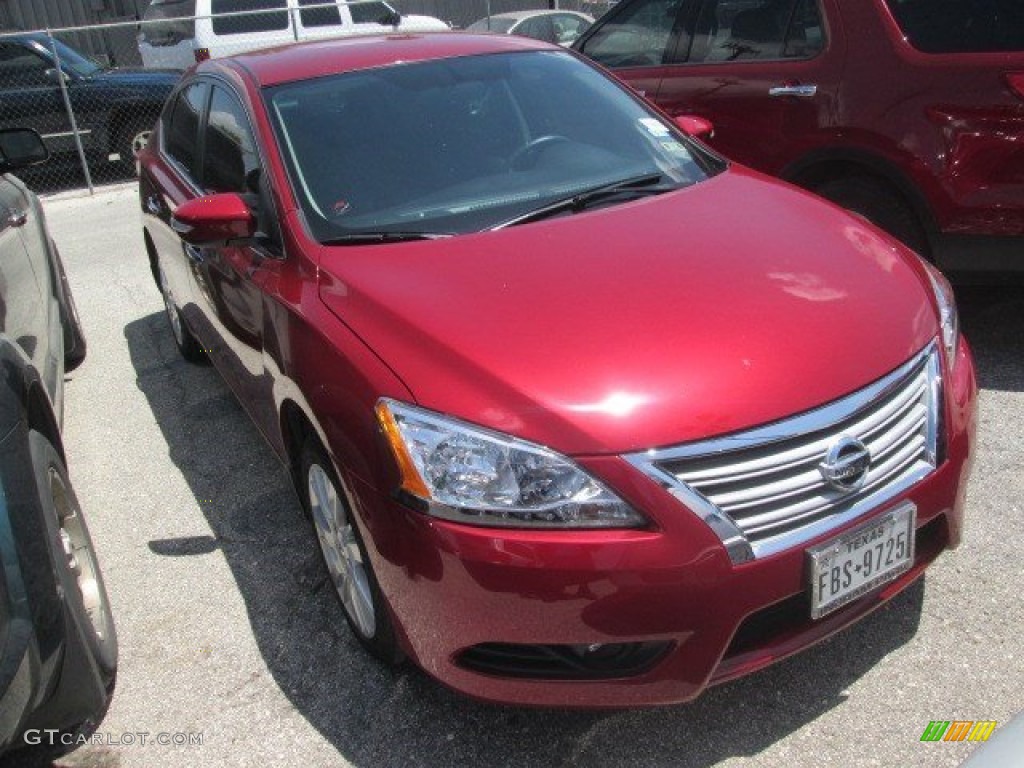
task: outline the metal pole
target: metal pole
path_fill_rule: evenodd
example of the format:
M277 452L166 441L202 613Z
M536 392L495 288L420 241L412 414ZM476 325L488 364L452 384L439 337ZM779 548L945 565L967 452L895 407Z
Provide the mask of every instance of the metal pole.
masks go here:
M46 33L50 41L55 64L56 74L78 154L90 194L94 194L94 186L72 106L68 92L55 39L48 28Z
M487 30L490 31L491 29L491 4L490 0L486 0L486 8L487 26Z
M297 42L299 39L298 32L298 28L297 21L295 16L296 8L293 6L289 8L289 16L290 18L293 36L293 40Z

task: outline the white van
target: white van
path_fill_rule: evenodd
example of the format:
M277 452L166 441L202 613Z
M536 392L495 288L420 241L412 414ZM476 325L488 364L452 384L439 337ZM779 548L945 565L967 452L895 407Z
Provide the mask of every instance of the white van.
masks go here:
M350 2L326 2L322 0L153 0L145 12L139 36L139 50L145 67L185 69L198 61L301 40L386 32L396 28L402 32L446 30L450 27L439 19L427 16L399 16L393 8L381 0L354 0Z

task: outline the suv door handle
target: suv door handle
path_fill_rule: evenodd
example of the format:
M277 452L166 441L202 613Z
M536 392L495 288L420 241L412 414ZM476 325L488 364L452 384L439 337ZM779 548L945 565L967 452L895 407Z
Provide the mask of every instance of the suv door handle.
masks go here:
M768 92L770 97L793 96L807 98L815 96L817 91L817 85L811 84L807 85L793 84L771 87Z
M13 227L22 227L27 221L27 212L19 210L8 210L7 224Z

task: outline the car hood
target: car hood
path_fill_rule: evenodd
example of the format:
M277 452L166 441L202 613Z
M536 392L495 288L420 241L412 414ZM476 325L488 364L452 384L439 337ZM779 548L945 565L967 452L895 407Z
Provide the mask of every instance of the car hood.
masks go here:
M397 373L420 405L578 455L628 452L684 442L760 425L817 407L858 389L898 367L938 334L933 302L917 260L871 226L808 194L744 169L733 169L698 185L661 196L502 230L444 240L363 247L324 247L321 254L321 299Z

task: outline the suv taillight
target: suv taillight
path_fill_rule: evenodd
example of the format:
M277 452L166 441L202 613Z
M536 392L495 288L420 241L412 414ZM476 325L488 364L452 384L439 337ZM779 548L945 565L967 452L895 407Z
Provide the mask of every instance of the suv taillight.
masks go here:
M1005 78L1010 87L1019 97L1024 98L1024 72L1009 72L1011 73L1006 73Z
M194 50L194 56L197 63L207 60L211 58L209 48L198 48Z

